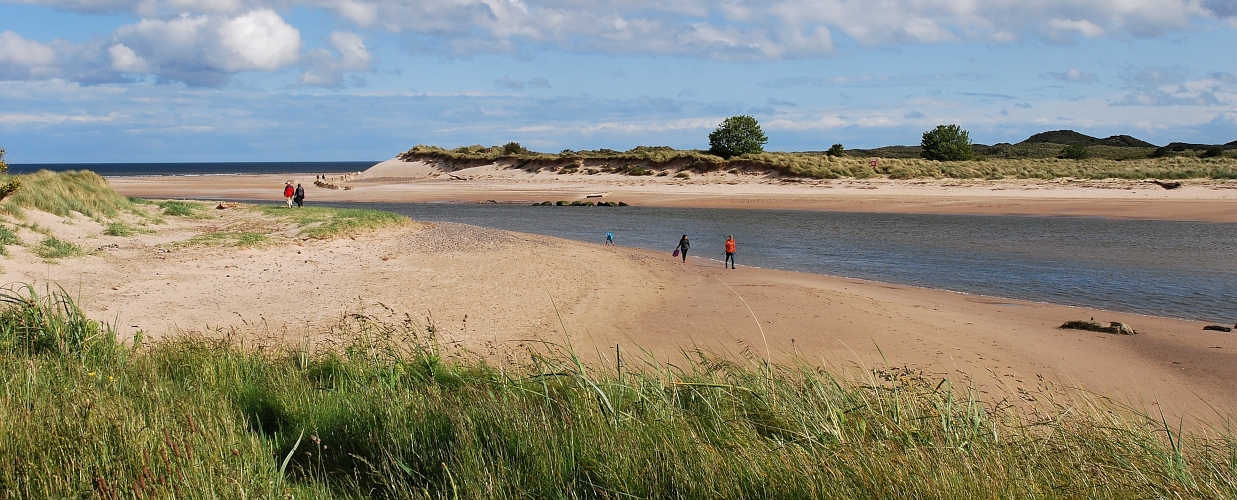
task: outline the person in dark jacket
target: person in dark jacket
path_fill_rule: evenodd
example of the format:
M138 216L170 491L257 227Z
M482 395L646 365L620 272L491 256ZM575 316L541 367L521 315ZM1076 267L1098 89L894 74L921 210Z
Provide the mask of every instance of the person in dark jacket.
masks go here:
M305 196L305 192L301 184L298 183L295 189L294 193L293 200L296 204L298 208L303 206L303 201Z
M683 262L685 262L690 245L689 239L685 233L680 240L677 249L681 254Z

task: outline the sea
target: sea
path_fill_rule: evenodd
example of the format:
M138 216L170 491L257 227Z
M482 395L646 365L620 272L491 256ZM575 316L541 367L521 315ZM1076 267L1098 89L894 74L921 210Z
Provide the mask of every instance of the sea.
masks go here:
M276 174L292 173L299 174L316 174L360 172L374 165L379 161L324 161L322 162L192 162L170 163L56 163L34 164L9 164L11 174L26 174L44 170L57 171L90 170L102 176L190 176L213 175Z
M715 266L722 272L723 240L734 234L739 268L750 266L856 278L983 295L1105 309L1233 325L1237 317L1237 223L1116 219L1093 217L907 214L773 210L640 207L570 207L483 203L322 203L326 206L381 209L402 214L418 220L456 222L602 244L607 231L614 233L616 244L665 252L667 260L682 234L690 237L691 255L700 265ZM105 176L152 175L218 175L264 173L336 173L363 170L378 162L321 162L315 163L105 164L106 168L85 165L57 166L61 170L91 169Z

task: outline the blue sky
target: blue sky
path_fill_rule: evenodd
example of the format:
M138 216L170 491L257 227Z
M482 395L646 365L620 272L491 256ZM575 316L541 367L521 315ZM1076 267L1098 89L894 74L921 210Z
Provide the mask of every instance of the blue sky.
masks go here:
M0 142L10 162L249 161L381 160L421 143L452 147L515 141L538 151L666 145L681 148L707 148L707 135L724 117L747 113L758 118L769 138L767 150L822 150L837 142L851 148L918 144L921 133L939 124L958 123L979 143L1017 142L1041 130L1072 129L1095 136L1127 134L1152 142L1228 143L1237 139L1237 6L1234 0L701 0L652 1L510 0L0 0Z

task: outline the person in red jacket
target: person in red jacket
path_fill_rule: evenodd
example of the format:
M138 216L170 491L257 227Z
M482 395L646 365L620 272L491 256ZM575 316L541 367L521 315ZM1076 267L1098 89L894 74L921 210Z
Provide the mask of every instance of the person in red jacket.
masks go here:
M292 208L293 204L293 199L295 192L294 188L291 181L287 181L283 193L285 197L288 208Z
M725 243L725 257L724 268L728 265L731 269L735 268L734 260L735 262L736 244L732 235L730 235Z

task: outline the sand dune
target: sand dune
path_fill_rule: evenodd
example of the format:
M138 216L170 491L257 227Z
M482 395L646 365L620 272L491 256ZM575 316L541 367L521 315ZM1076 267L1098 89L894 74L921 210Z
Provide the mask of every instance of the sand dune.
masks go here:
M307 186L308 201L378 201L401 202L482 201L521 203L583 199L592 194L607 193L601 200L647 206L714 207L913 213L999 214L1120 217L1124 218L1237 222L1237 181L1187 181L1180 189L1168 190L1149 182L1119 180L1001 180L997 181L944 179L916 180L861 179L823 180L786 179L774 175L719 172L691 174L686 180L672 176L645 176L536 173L490 165L445 172L425 163L387 160L361 173L331 175L331 183L348 189L325 189L313 185L313 175L304 175L294 180ZM153 177L111 178L113 187L126 195L148 197L203 197L254 200L278 200L287 174L157 178Z

